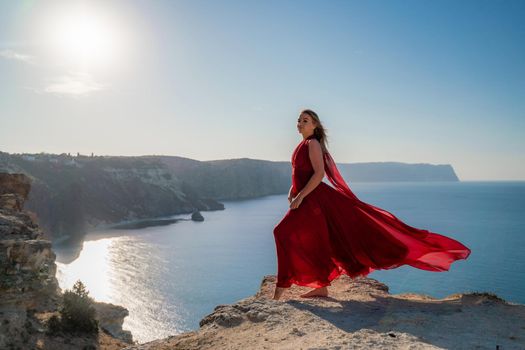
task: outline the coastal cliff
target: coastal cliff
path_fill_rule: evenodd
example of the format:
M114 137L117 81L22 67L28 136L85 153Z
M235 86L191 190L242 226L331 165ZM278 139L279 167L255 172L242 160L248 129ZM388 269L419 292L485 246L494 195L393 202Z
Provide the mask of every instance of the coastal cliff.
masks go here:
M231 305L218 305L213 312L202 319L199 330L125 348L126 350L209 349L525 349L525 306L509 303L490 293L473 293L455 294L439 299L417 294L390 294L386 285L372 278L360 277L353 280L343 274L329 286L329 298L318 297L305 299L300 297L308 288L294 286L285 293L282 300L276 301L271 298L275 284L275 276L265 276L256 295L241 300Z
M32 187L26 207L37 215L39 225L50 240L55 244L80 245L86 232L115 225L144 220L161 219L178 214L190 214L195 211L222 210L225 206L219 200L235 200L287 193L291 182L291 166L290 162L260 160L247 158L203 161L173 156L141 156L137 157L93 156L42 153L36 154L11 154L0 151L0 172L25 174L32 180ZM395 162L338 164L342 174L348 182L399 181L460 181L451 165L411 164Z
M25 155L12 155L0 152L0 172L25 174L32 181L31 190L25 207L37 215L38 222L48 239L55 244L62 243L80 245L86 232L114 224L144 219L167 217L177 214L190 214L196 210L222 210L225 206L215 200L198 195L181 180L174 176L160 160L135 157L69 156L65 154L57 155L47 154Z
M119 349L133 343L131 333L121 328L124 318L128 315L128 311L120 306L104 303L93 303L99 325L98 334L87 336L62 334L48 335L48 321L53 315L57 316L63 295L56 278L55 254L51 248L51 242L43 238L43 233L33 219L32 213L23 210L24 204L31 189L30 179L22 174L10 174L0 173L0 349Z
M198 195L223 200L231 200L244 199L276 194L285 194L289 190L291 179L291 162L258 160L246 158L205 161L200 161L174 156L158 156L153 159L159 159L170 169L171 173L193 189ZM367 162L365 163L338 163L339 169L346 180L350 182L424 182L435 181L456 182L460 180L451 165L447 164L436 165L423 163L411 164L396 162Z

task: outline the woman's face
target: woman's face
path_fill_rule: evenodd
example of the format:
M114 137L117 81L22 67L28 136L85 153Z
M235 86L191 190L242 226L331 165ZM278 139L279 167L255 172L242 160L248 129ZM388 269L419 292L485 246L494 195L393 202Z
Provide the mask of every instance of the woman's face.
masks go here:
M316 126L314 121L311 116L305 113L302 113L299 117L297 121L297 128L300 133L305 136L309 136L309 135L313 134L314 130Z

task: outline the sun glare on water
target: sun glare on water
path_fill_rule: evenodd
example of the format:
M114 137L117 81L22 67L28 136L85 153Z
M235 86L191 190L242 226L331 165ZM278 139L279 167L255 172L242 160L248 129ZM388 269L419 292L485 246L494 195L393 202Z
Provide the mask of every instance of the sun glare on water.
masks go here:
M56 262L58 269L57 274L57 278L62 289L71 289L75 282L79 279L85 284L91 296L98 301L110 302L112 299L110 268L110 251L111 246L115 242L111 239L102 239L95 241L87 241L83 243L83 252L76 260L71 263L67 264Z

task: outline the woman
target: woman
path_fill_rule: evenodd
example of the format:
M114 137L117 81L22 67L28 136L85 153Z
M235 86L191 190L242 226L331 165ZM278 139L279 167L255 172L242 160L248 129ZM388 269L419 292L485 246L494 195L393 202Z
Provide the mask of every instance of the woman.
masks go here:
M292 154L292 183L288 196L290 208L284 217L274 228L278 264L277 281L273 299L278 300L286 288L293 284L315 288L301 297L327 296L329 283L343 273L353 278L357 276L365 276L377 269L392 269L406 264L427 271L447 271L455 260L467 258L470 254L470 249L454 239L422 229L409 226L387 211L359 200L351 191L336 168L335 162L327 151L325 131L319 118L314 111L307 109L300 112L297 127L303 138ZM322 182L325 174L334 187Z

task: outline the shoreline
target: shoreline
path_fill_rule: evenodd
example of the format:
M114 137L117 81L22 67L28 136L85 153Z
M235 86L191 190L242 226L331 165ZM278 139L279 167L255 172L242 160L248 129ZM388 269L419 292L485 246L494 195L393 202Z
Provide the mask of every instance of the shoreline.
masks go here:
M91 227L83 236L82 240L76 241L71 241L69 237L58 242L52 241L52 249L56 252L58 262L64 264L69 264L78 258L82 250L84 242L89 241L107 238L117 237L122 235L122 231L126 232L133 231L139 231L147 228L161 226L167 226L182 221L193 221L191 218L191 213L187 214L176 214L167 216L120 221L116 223L100 225Z

